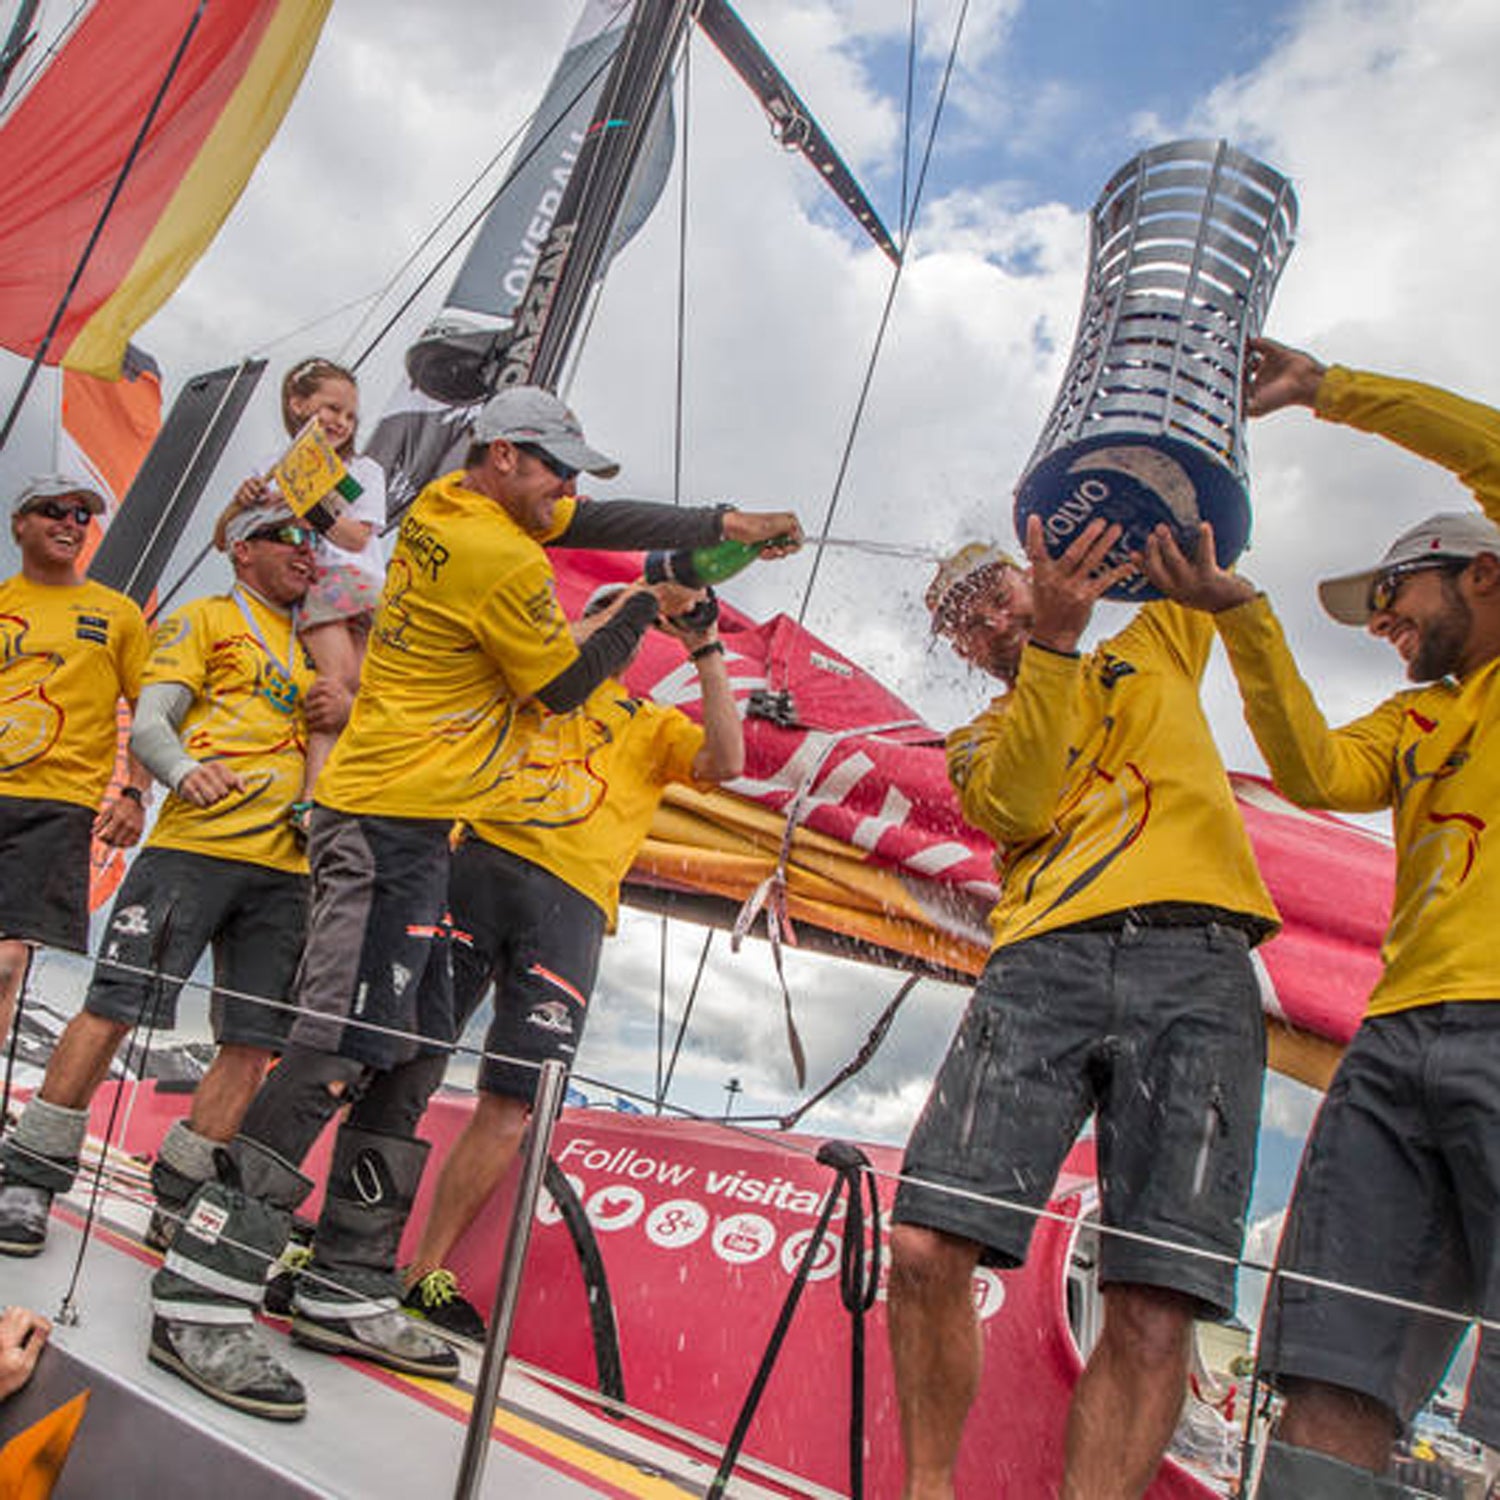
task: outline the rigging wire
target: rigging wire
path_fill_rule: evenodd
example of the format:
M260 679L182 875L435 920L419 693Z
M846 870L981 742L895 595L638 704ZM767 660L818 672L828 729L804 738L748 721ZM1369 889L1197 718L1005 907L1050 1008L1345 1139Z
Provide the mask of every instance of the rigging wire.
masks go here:
M682 66L682 121L680 151L678 262L676 317L676 351L675 366L672 499L674 504L681 505L684 455L684 391L686 332L686 305L690 163L689 153L692 119L692 74L691 63L693 31L689 29L683 51Z
M4 123L36 78L63 47L69 39L86 11L92 8L94 0L79 0L48 46L35 56L18 83L9 91L10 97L0 109L0 126Z
M700 988L715 931L710 925L706 930L695 973L677 1029L671 1054L659 1092L659 1102L664 1103L670 1088L678 1059Z
M894 269L829 501L818 536L815 540L813 560L796 618L799 625L804 623L824 553L822 536L830 530L840 500L893 310L932 156L960 46L971 0L962 0L942 78L921 164L911 196L909 215L900 232L899 257Z

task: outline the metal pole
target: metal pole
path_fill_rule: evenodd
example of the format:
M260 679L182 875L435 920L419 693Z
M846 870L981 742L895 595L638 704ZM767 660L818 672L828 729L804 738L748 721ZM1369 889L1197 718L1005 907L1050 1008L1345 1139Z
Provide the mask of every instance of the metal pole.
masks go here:
M489 1438L505 1363L530 1238L555 1122L564 1093L567 1071L563 1064L553 1059L541 1067L520 1185L492 1310L492 1314L455 1491L455 1500L468 1500L478 1493L488 1452Z

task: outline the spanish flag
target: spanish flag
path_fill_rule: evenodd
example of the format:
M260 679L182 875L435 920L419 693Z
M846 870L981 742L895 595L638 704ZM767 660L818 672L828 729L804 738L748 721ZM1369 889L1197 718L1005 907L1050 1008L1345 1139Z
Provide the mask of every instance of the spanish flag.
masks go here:
M34 357L84 255L87 261L46 353L46 362L112 379L119 375L129 335L163 304L218 232L286 112L319 37L331 0L99 0L81 19L55 58L16 100L0 127L0 346ZM126 162L149 116L152 120L133 163Z

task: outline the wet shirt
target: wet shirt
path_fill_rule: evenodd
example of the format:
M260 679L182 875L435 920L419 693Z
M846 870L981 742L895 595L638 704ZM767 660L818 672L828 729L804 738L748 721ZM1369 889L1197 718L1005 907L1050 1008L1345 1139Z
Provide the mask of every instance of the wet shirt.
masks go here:
M495 805L493 815L470 825L477 836L549 871L602 908L613 931L617 915L619 886L644 841L667 785L692 779L692 765L704 741L704 730L678 710L632 696L622 683L611 679L600 685L582 707L566 714L550 714L533 702L521 711L530 720L515 737L516 752L506 762L506 797Z
M1500 901L1500 658L1460 681L1447 680L1397 692L1368 714L1331 730L1296 668L1268 601L1258 598L1215 617L1238 679L1251 728L1281 790L1301 804L1345 811L1392 810L1396 853L1396 880L1392 919L1381 950L1385 968L1369 1000L1368 1014L1378 1015L1448 1001L1500 999L1500 953L1492 933ZM1500 521L1500 413L1432 387L1335 367L1325 376L1318 396L1317 415L1384 436L1450 470L1469 485L1490 518Z
M428 485L407 513L394 546L351 717L317 786L317 801L345 813L428 818L479 816L503 784L517 706L573 663L579 653L557 600L554 577L541 542L561 534L573 516L573 500L558 502L552 527L543 538L530 536L493 500L466 487L459 471Z
M1123 630L1081 657L1025 646L1015 687L948 740L948 770L967 820L996 840L1000 897L989 918L995 947L1155 902L1210 905L1247 917L1249 927L1275 930L1277 914L1256 865L1226 774L1199 702L1199 685L1214 635L1211 621L1167 602L1145 604Z
M303 698L315 675L311 661L293 631L291 618L239 585L230 594L194 600L156 624L144 682L181 684L195 695L178 731L184 747L198 762L222 761L246 782L243 793L231 793L209 808L199 808L174 794L167 797L148 844L302 873L308 864L288 821L288 807L301 796L306 742Z
M92 581L62 587L38 584L18 574L0 584L0 796L57 800L97 809L110 781L117 757L119 700L136 700L146 655L147 629L138 607L124 595Z

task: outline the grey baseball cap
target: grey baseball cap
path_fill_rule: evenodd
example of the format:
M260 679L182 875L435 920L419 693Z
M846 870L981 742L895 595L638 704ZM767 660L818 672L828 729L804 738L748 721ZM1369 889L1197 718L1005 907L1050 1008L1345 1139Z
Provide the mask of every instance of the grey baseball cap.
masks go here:
M1398 536L1378 563L1361 571L1324 580L1318 584L1319 599L1327 612L1338 622L1358 626L1367 624L1371 616L1369 597L1372 584L1380 574L1394 567L1405 568L1449 559L1466 560L1487 552L1500 558L1500 527L1480 512L1436 513Z
M102 495L90 483L60 474L47 474L30 478L13 503L13 516L18 516L34 509L45 500L59 498L76 498L95 515L103 514L107 505Z
M234 543L247 539L260 530L284 524L304 524L280 498L264 500L239 508L232 507L220 520L215 532L215 540L220 549L227 552Z
M472 430L474 441L484 443L500 440L536 445L569 467L607 479L619 473L619 463L588 445L576 415L553 394L537 386L518 385L506 388L491 398L475 418Z

